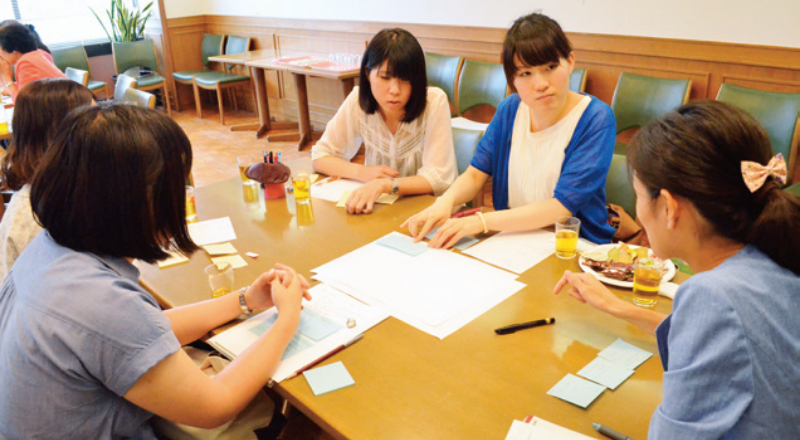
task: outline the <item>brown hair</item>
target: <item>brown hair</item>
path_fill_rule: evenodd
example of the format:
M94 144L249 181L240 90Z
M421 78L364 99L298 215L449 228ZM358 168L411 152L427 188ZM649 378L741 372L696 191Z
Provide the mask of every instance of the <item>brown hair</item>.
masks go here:
M513 82L514 77L518 70L514 62L515 57L528 66L537 66L549 63L558 63L562 58L567 59L572 51L571 44L558 23L547 16L537 13L533 13L517 19L507 33L503 44L502 61L509 88L514 92L516 92Z
M709 223L713 233L741 243L753 244L777 263L796 274L800 273L800 260L796 253L800 246L800 199L781 189L779 182L770 177L761 188L753 193L745 185L741 172L741 161L752 161L766 165L773 155L768 135L754 118L739 108L717 101L693 101L645 126L635 137L627 150L628 165L648 190L651 199L657 198L661 189L688 200Z
M38 165L48 148L48 140L69 111L77 107L90 104L94 98L92 92L82 85L67 79L42 79L29 84L21 90L16 101L12 125L14 130L7 155L3 158L2 171L7 186L13 190L18 190L25 184L30 182Z

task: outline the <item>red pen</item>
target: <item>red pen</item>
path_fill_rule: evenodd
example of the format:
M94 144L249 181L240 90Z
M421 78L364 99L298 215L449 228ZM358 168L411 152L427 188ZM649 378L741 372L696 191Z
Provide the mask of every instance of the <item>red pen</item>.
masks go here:
M285 379L283 380L289 380L314 367L320 363L336 354L359 340L363 337L363 333L350 340L338 346L305 366L299 369Z
M451 215L451 218L459 218L475 214L479 212L481 212L482 208L474 208L469 210L461 211Z

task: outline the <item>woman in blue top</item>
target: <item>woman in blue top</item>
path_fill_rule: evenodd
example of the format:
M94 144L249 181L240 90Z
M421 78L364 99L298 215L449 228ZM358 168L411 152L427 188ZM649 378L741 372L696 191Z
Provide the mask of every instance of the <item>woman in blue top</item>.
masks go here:
M665 372L663 378L663 400L650 421L649 439L797 439L800 426L800 321L796 318L800 305L800 232L800 199L780 189L785 179L785 164L779 155L772 159L769 137L753 118L733 106L714 101L692 102L646 126L634 139L628 150L628 166L633 172L637 215L647 231L654 253L663 258L677 257L687 262L696 274L679 287L669 316L636 306L615 296L592 275L567 272L555 288L555 294L568 284L570 295L605 312L631 322L655 334ZM753 168L756 179L748 177Z
M441 226L428 245L435 248L448 248L464 236L484 232L533 230L553 224L561 216L577 216L582 222L580 234L592 242L601 243L609 242L615 230L607 224L607 212L605 206L605 183L613 152L615 137L615 119L609 106L593 97L570 91L569 84L575 58L567 37L555 21L541 14L531 14L518 19L505 36L502 58L508 84L514 93L502 102L479 144L470 166L432 206L408 219L404 225L418 242L433 228ZM495 212L456 219L449 219L453 207L473 199L491 176Z

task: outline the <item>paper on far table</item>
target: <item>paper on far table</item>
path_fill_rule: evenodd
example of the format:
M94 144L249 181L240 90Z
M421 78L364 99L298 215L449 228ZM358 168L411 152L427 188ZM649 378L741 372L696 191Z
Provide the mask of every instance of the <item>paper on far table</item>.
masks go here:
M568 374L548 391L547 394L556 397L585 409L606 389L605 387L580 378L571 374Z
M333 202L338 202L346 191L351 191L363 185L363 183L358 181L341 178L330 178L319 181L311 186L311 197L325 200Z
M600 357L630 369L634 369L650 358L653 354L647 351L634 346L620 339L618 339L612 344L597 355Z
M184 263L190 261L187 257L180 253L176 252L168 252L170 258L157 262L159 268L165 268L173 266L179 264Z
M578 375L611 389L615 389L634 373L634 370L625 367L600 357L597 357L578 372Z
M530 422L513 421L511 428L508 433L506 440L588 440L592 438L544 420L534 416Z
M201 246L229 241L236 239L236 235L229 217L215 219L188 224L188 231L192 239L197 245Z
M213 257L211 258L212 262L218 266L222 267L223 263L228 263L232 265L233 269L235 269L247 266L249 264L239 255L230 255L232 256Z
M203 246L203 247L208 254L212 256L225 255L236 254L237 252L236 248L229 242L219 244L215 244Z

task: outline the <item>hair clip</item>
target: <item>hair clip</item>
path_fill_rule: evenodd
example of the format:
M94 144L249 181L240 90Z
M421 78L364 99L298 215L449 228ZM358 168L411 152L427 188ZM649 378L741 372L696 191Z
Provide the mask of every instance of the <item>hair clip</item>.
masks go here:
M767 178L771 176L778 180L782 185L786 183L787 177L786 178L787 170L785 160L780 152L770 160L766 166L753 161L741 161L741 170L744 181L748 189L753 193L763 186Z

